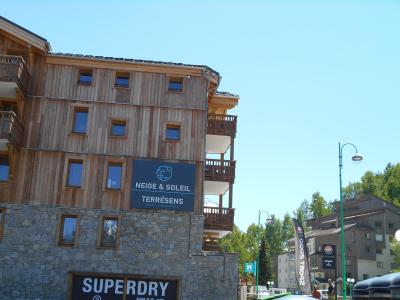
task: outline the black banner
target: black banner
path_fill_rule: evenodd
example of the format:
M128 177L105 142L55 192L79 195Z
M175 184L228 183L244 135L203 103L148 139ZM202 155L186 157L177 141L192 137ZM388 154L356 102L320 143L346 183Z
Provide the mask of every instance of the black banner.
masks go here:
M311 293L311 279L308 260L308 256L307 245L305 236L304 231L299 221L293 218L294 227L295 251L296 278L297 284L301 292L306 295Z
M126 294L126 300L176 300L178 293L178 280L152 279L140 279L132 277L117 276L87 275L77 275L73 274L72 285L72 296L71 300L123 300Z

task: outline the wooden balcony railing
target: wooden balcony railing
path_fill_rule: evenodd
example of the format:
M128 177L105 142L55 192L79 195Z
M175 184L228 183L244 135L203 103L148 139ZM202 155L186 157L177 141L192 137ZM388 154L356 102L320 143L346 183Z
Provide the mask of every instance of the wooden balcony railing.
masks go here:
M24 130L22 125L17 118L16 114L14 112L6 111L0 111L0 139L5 139L7 140L14 145L19 146L23 145L22 144L23 134Z
M237 116L230 115L210 114L208 116L208 121L207 134L218 135L223 135L235 137L236 136Z
M214 230L229 231L233 231L234 219L234 209L232 208L207 207L204 207L204 218L205 216L204 225L204 229Z
M217 181L232 182L233 184L235 177L235 168L236 162L234 161L226 160L210 159L206 159L205 166L205 179L211 181Z
M27 70L25 62L23 58L19 56L7 55L0 55L0 81L11 82L16 82L18 86L24 95L26 95L30 85L31 77L29 71Z
M219 242L217 242L213 240L208 241L205 239L203 239L203 245L202 249L205 251L220 252L222 252L222 250L218 243Z

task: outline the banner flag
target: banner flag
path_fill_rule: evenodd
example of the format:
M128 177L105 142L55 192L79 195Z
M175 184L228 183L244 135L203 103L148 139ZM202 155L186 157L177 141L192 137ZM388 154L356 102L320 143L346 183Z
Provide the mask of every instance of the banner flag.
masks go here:
M295 250L295 262L296 268L295 272L296 276L297 284L302 294L308 295L311 294L311 279L308 260L308 253L306 240L303 228L299 221L293 217L294 228Z

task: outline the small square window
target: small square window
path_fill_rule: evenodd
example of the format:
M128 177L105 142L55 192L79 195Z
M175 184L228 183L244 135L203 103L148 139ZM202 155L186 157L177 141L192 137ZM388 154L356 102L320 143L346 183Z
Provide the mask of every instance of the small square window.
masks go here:
M180 131L181 127L178 125L167 125L166 130L166 140L177 141L181 140L180 139Z
M107 189L121 189L122 166L122 164L120 163L110 163L108 164L107 177Z
M82 182L83 166L83 161L76 160L72 160L68 162L68 169L67 182L67 186L72 187L81 187Z
M173 92L182 92L183 90L183 78L181 77L170 77L169 80L168 87L168 91Z
M117 243L118 220L118 218L116 217L104 217L103 219L102 217L101 237L100 246L105 247L116 247Z
M128 88L129 86L129 73L116 73L115 84L116 87L123 87Z
M381 228L382 227L382 223L379 221L375 221L375 227Z
M389 223L388 226L389 229L393 229L394 228L394 224L393 223Z
M87 85L91 85L92 81L92 70L79 70L79 76L78 83L81 84Z
M126 121L120 120L112 120L111 129L111 136L122 137L126 135Z
M75 245L77 237L78 219L76 215L63 215L61 218L60 235L59 240L59 244L62 245Z
M7 156L3 155L5 156L0 156L0 182L5 182L9 180L9 170L10 172L9 160L8 156Z
M369 246L365 246L365 251L366 253L370 253L370 247Z
M74 116L73 133L77 133L84 134L87 132L88 116L88 108L76 108L74 112Z

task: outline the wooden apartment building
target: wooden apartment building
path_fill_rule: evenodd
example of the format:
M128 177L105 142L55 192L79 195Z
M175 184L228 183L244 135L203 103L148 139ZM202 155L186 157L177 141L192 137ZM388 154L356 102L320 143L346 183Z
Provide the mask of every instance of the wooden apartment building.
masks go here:
M50 45L45 39L0 16L0 292L1 299L235 299L238 280L236 255L221 252L217 240L233 230L233 186L235 175L234 144L236 132L236 117L227 113L238 104L238 96L217 90L221 77L216 71L206 66L83 55L52 53ZM212 206L204 206L205 195L213 195L219 200Z

